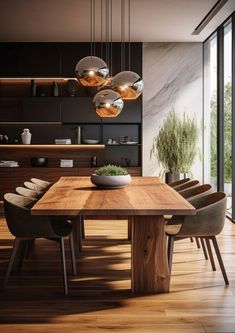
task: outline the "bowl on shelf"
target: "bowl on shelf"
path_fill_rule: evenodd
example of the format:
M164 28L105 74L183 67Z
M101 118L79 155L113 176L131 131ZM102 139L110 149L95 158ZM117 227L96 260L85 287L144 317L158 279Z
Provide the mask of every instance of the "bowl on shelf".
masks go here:
M34 167L43 167L47 166L48 162L48 158L42 157L33 157L35 158L31 158L31 165Z
M83 139L83 143L88 144L98 144L99 142L99 140L91 139Z

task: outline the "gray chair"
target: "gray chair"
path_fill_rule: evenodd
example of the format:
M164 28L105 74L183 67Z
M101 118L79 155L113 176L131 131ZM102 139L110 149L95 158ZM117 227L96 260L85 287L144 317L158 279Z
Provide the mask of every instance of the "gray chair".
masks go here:
M168 237L168 261L170 270L171 270L173 253L174 241L180 239L190 237L197 237L205 239L208 246L211 250L210 244L210 240L212 241L217 257L223 276L226 285L229 283L218 245L216 237L222 230L224 225L226 214L226 194L222 192L218 192L210 194L191 200L191 202L196 208L196 216L174 216L170 222L166 225L165 230Z
M24 184L25 187L32 190L40 192L44 192L44 194L46 190L44 190L46 189L34 183L27 181L25 181Z
M190 187L197 186L199 185L199 181L197 180L193 180L189 181L183 184L179 185L173 187L174 190L178 192L179 191L190 188Z
M65 258L64 237L69 236L73 271L74 275L76 275L76 263L75 258L74 243L72 235L72 225L65 218L61 217L36 216L30 215L30 208L35 204L35 199L30 198L10 193L4 194L4 207L6 220L9 230L15 237L14 245L13 248L4 282L4 287L6 286L11 272L16 255L22 244L29 242L38 238L48 238L57 239L60 244L61 255L65 295L68 295L67 275Z
M23 196L31 198L38 199L45 193L41 191L37 191L33 190L23 187L17 187L16 189L16 193Z
M174 182L168 183L169 186L175 188L173 187L178 186L187 182L190 181L190 178L185 178Z
M47 190L53 183L40 179L36 178L31 178L31 182L41 187L42 189Z

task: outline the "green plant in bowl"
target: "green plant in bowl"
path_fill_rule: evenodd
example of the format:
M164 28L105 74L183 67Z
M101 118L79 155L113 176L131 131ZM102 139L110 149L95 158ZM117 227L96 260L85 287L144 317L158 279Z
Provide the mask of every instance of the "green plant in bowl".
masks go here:
M115 165L108 165L101 167L95 171L95 173L91 175L91 182L95 185L102 188L121 188L127 185L131 182L131 176L129 175L127 170L119 166Z
M95 171L95 174L101 176L113 176L124 175L128 175L128 171L120 166L114 165L108 164L110 165L106 165L102 167L101 167Z

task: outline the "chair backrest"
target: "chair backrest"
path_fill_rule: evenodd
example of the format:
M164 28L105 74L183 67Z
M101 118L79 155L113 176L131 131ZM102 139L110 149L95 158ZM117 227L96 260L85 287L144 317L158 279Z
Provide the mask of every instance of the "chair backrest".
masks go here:
M225 192L216 192L210 194L193 199L189 202L196 208L196 216L186 216L180 230L178 236L188 236L186 235L195 236L214 236L220 233L224 226L226 214L226 208L227 198Z
M26 197L33 198L37 199L38 198L44 193L42 192L36 191L28 189L29 188L21 187L17 187L16 189L16 193Z
M174 187L185 183L191 180L189 179L191 178L186 178L173 182L167 184L171 187Z
M8 193L4 195L4 206L5 216L9 230L16 237L32 239L32 238L47 237L53 238L58 237L54 230L50 219L46 216L32 216L30 213L30 209L36 201L35 199L27 197L22 196L17 194Z
M195 197L208 194L212 192L212 186L209 184L205 184L197 186L193 187L190 187L190 188L179 191L178 191L180 195L184 197L185 199L189 199Z
M199 185L199 181L197 180L192 180L190 181L189 181L185 183L174 187L173 189L177 191L180 191L194 186Z
M25 183L24 181L24 186L29 189L36 191L38 191L42 192L46 189L44 189L40 186L31 182L27 181Z
M51 183L47 181L36 178L31 178L31 182L39 186L44 189L46 189L51 186Z

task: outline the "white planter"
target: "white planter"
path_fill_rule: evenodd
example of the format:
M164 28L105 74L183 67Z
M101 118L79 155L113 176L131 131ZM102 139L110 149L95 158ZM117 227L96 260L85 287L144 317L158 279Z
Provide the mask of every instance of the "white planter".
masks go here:
M31 143L31 139L32 135L29 131L29 129L24 129L21 135L22 139L22 143L25 144L29 144Z
M91 182L95 185L99 187L106 188L121 188L131 183L131 177L128 173L128 175L108 176L101 176L94 174L92 174L91 177Z

